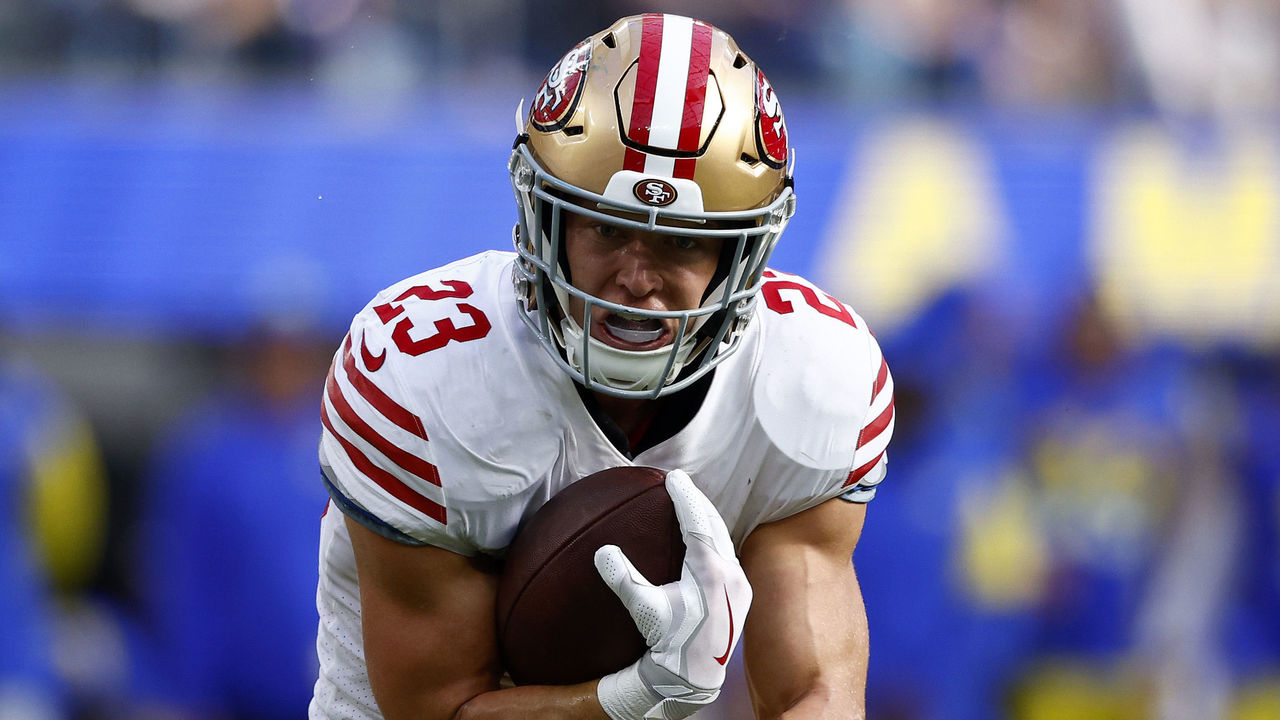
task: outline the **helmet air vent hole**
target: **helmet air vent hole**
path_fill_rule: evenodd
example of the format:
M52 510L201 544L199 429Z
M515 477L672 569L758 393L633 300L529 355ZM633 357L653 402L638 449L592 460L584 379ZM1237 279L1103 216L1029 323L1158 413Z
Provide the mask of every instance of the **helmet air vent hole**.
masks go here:
M617 45L615 36L611 32L602 38L601 42L606 46L612 49Z
M760 160L746 153L741 153L740 160L752 166L759 164Z
M739 53L735 58L733 62L733 69L740 69L746 66L747 62L747 58L743 54Z
M567 136L573 137L581 135L584 131L584 127L580 125L575 126L568 126L563 129L563 133Z

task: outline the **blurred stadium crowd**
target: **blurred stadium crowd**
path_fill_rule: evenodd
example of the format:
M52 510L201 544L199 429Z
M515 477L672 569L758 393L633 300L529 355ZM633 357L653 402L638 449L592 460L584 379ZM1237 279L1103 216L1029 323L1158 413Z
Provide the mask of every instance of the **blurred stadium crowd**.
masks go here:
M769 59L771 73L792 83L811 82L861 101L965 100L1009 105L1067 105L1143 101L1174 111L1266 115L1280 98L1275 29L1279 10L1271 0L1079 0L1069 3L1046 0L852 0L787 2L711 0L704 2L609 0L585 4L559 0L531 3L508 0L444 0L422 3L370 0L9 0L0 6L0 59L6 72L54 72L96 76L260 79L264 76L320 76L328 82L369 85L391 91L431 77L528 71L530 62L539 67L589 32L623 15L654 10L693 12L733 27L742 45Z
M1272 0L1079 0L1069 3L1050 0L850 0L789 2L710 0L704 2L609 0L585 4L564 0L441 0L423 3L369 0L9 0L0 5L0 62L6 73L67 73L97 77L260 80L265 76L302 76L393 91L438 76L525 72L621 15L656 10L693 12L734 28L741 44L768 59L772 73L793 85L808 81L856 100L901 104L918 100L964 100L1003 106L1150 103L1172 112L1266 117L1280 98L1276 29L1280 10Z
M655 9L697 15L730 31L779 87L799 149L800 212L774 264L819 279L872 322L896 376L898 421L889 479L873 504L856 558L872 626L869 716L878 720L1272 720L1280 716L1280 136L1280 0L710 0L701 3L545 0L0 0L0 618L0 720L156 718L255 720L303 717L314 673L316 531L326 501L316 465L317 407L328 358L363 299L400 277L478 248L506 249L505 130L490 130L488 94L511 106L568 47L622 15ZM289 199L294 176L279 175L281 192L253 177L259 160L344 172L361 163L423 173L401 109L467 87L443 144L465 154L450 170L493 179L461 219L440 220L441 234L485 231L423 249L416 233L438 228L410 191L391 196L401 212L365 236ZM198 222L140 220L243 183L264 197L253 222L306 225L290 249L330 260L327 272L253 261L272 252L272 232L230 238L212 302L202 300ZM172 112L164 92L136 99L140 88L177 87L217 97L200 122L293 118L282 130L216 139L170 156L155 149L192 139L140 120ZM159 175L190 159L231 166L215 187L190 178L112 188L44 178L69 152L101 155L84 168L157 160ZM381 137L371 159L275 106L316 94L359 109L355 138ZM139 262L173 244L174 264L104 270L83 297L48 290L83 283L103 257ZM748 716L740 681L703 720ZM160 282L185 287L137 312L116 311ZM68 123L64 110L131 109ZM350 248L386 262L361 276ZM123 105L78 104L84 95L130 97ZM456 175L431 187L471 195ZM805 123L822 128L805 156ZM103 204L134 204L133 214L108 213ZM314 286L342 287L336 302Z

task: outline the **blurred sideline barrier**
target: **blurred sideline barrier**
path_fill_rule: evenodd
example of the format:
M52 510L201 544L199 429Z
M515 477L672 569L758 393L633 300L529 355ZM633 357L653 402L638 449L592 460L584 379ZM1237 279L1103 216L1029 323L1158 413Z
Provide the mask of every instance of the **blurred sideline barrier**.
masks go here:
M392 109L367 107L305 90L9 84L0 123L0 325L22 332L98 332L168 339L233 338L260 316L296 313L340 332L347 319L379 289L411 273L484 249L507 249L513 209L504 169L519 91L497 82L492 87L442 88ZM860 310L880 332L893 332L950 287L977 288L1009 308L1015 327L1033 335L1053 326L1063 304L1097 288L1106 313L1130 336L1270 345L1280 336L1280 172L1276 133L1162 125L1146 118L1088 114L1044 116L983 113L916 115L857 113L832 101L802 95L787 98L801 209L772 263L782 270L811 273Z

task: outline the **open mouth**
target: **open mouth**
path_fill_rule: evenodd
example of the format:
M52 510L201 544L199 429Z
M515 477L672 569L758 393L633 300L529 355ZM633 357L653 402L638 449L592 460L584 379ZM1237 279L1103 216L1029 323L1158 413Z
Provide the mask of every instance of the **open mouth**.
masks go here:
M630 317L611 312L604 320L604 326L610 335L624 342L639 345L650 343L660 339L665 334L665 327L659 319Z

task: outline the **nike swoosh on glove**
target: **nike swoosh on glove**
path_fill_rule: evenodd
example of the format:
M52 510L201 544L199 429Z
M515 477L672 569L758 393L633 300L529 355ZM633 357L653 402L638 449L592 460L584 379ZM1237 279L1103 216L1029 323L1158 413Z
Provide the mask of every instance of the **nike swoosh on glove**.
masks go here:
M673 470L666 475L666 488L673 501L686 548L681 577L679 581L656 587L646 580L617 546L607 545L598 549L594 557L598 572L628 610L650 648L634 665L601 679L596 692L605 711L613 720L667 719L684 718L717 698L725 677L725 665L739 639L752 597L752 590L734 552L728 529L715 507L683 470Z

